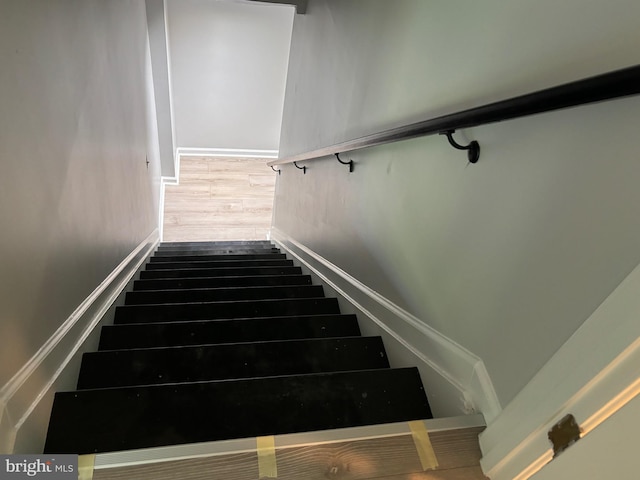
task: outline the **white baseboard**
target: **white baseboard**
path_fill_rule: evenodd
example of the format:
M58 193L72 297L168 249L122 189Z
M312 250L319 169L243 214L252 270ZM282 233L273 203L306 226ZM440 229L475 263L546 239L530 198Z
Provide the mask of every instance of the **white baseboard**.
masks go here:
M176 156L179 157L184 156L199 156L222 157L262 158L278 158L279 150L249 149L240 149L218 148L196 148L178 147Z
M158 243L158 231L156 230L132 251L76 309L33 356L0 390L0 453L13 453L22 428L29 422L29 435L34 435L33 411L47 410L42 408L43 399L51 400L53 387L60 383L60 379L68 376L69 371L79 368L72 360L77 359L78 355L88 338L94 331L105 314ZM43 419L38 419L36 436L42 437L39 441L43 442L48 422L48 412ZM76 372L70 377L78 377ZM34 451L22 453L41 453ZM73 383L78 378L72 378Z
M640 264L628 276L545 365L480 436L480 443L483 453L482 465L484 473L493 480L523 480L528 478L550 461L553 455L547 433L556 422L567 414L572 414L582 430L582 436L586 435L640 393Z
M412 362L417 365L427 387L430 403L435 416L451 416L476 413L482 413L488 423L500 414L501 407L490 378L481 359L460 345L441 334L416 317L384 297L324 258L274 227L271 232L271 239L320 279L360 313L359 322L363 333L381 335L393 366L403 366Z

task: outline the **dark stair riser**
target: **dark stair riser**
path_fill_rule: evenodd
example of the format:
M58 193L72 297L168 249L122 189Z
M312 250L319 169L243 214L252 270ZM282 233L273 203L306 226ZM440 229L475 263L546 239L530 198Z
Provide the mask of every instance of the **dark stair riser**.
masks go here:
M103 326L101 333L99 350L106 350L161 347L189 345L303 339L308 338L322 338L359 336L360 332L355 315L314 315L305 316L253 318L237 320L188 321L180 322Z
M282 299L291 298L314 298L323 297L323 286L306 286L247 287L204 289L147 291L141 292L127 292L125 305L135 305L177 303L210 302L242 300Z
M249 437L351 427L432 418L417 368L314 374L310 375L141 387L116 388L56 393L44 454L69 453L84 454Z
M286 259L286 255L281 253L270 253L266 254L247 254L225 255L180 255L172 257L173 256L153 256L149 259L150 263L184 262L197 261L195 262L206 261L231 260L279 260Z
M305 285L312 285L311 277L307 275L262 275L264 276L246 277L236 277L232 276L208 278L206 277L196 278L136 280L133 286L133 291L162 290L169 290L184 289L240 287L261 286Z
M382 342L381 337L354 337L350 338L317 339L212 345L84 353L77 388L84 389L234 379L388 368L389 366Z
M140 272L140 279L178 278L216 277L233 276L287 275L298 274L302 273L301 268L293 266L283 267L259 267L237 268L197 269L169 270L146 270Z
M114 324L178 321L183 320L204 320L283 316L322 314L336 314L340 312L336 298L320 298L318 299L292 299L222 302L216 302L192 304L135 305L116 307Z

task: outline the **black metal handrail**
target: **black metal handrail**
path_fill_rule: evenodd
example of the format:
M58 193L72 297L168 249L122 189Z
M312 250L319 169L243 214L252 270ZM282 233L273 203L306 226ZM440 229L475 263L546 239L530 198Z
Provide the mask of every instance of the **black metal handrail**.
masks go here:
M417 137L435 134L445 134L452 143L451 135L455 130L477 126L575 106L640 94L640 65L630 67L572 82L473 108L364 136L311 151L290 156L268 162L269 166L278 165L308 160ZM468 146L455 145L460 148L469 150L469 160L474 164L479 155L479 146L475 141ZM472 150L477 147L475 161L472 158Z

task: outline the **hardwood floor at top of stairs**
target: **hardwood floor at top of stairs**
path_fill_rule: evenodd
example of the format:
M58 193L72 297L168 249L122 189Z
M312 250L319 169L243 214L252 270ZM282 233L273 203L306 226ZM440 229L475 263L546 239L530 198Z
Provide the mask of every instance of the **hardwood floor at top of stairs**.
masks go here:
M180 168L180 185L166 185L165 190L164 223L163 232L164 240L168 242L189 241L238 240L265 240L271 224L273 198L275 188L276 174L267 166L265 159L206 157L182 157Z

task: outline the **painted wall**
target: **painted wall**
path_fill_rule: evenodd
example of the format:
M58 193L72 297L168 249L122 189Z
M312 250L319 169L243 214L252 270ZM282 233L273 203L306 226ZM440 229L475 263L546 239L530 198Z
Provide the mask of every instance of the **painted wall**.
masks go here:
M335 264L483 359L502 404L506 405L606 297L640 261L640 164L636 143L640 98L632 98L466 130L457 134L458 140L477 139L482 147L480 163L466 166L466 155L449 147L444 137L434 136L346 154L357 162L354 174L331 158L309 163L306 176L289 164L283 167L276 189L274 226ZM455 0L448 2L399 1L310 0L306 15L295 17L280 150L283 157L362 135L639 63L638 47L640 36L635 20L640 14L640 4L631 0L504 2L492 0L476 4Z
M167 0L173 107L177 148L218 148L278 150L292 23L295 10L293 6L204 0Z
M0 381L2 387L37 352L75 309L139 243L157 227L157 201L160 169L154 116L149 53L144 1L63 0L41 1L3 0L0 4L0 57L3 61L0 77L0 240Z

